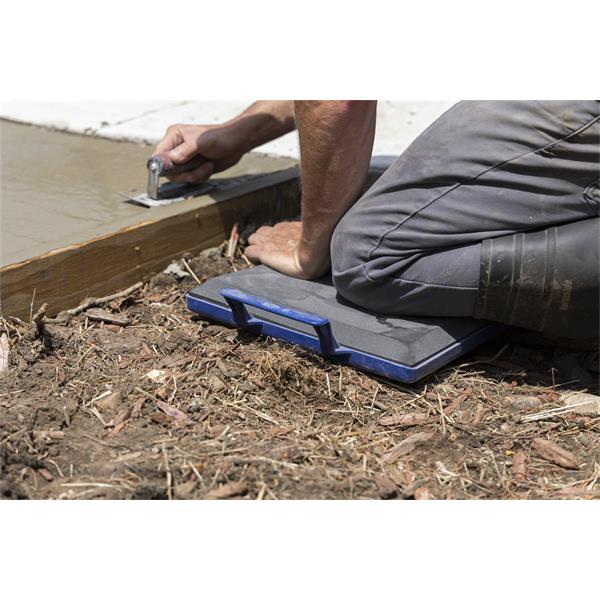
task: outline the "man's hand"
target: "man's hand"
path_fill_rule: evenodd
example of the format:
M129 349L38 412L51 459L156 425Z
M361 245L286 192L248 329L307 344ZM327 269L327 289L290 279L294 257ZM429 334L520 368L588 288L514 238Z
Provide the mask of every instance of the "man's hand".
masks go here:
M166 134L154 150L154 154L166 153L173 162L178 164L187 162L199 154L206 158L208 162L204 163L195 170L166 176L172 181L191 183L203 182L213 174L224 170L236 164L244 154L243 145L227 127L211 125L173 125L168 128Z
M154 150L154 154L166 153L175 164L185 163L197 155L201 155L208 160L194 171L167 176L171 181L191 183L203 182L213 174L224 170L236 164L244 154L252 149L287 133L295 128L293 102L279 100L277 101L257 101L240 114L229 121L219 125L174 125L168 128L166 134Z
M246 257L253 262L264 264L278 271L291 276L304 279L313 279L324 275L329 269L329 247L309 249L303 241L303 230L301 222L281 222L272 227L263 226L248 238L249 245L245 253Z

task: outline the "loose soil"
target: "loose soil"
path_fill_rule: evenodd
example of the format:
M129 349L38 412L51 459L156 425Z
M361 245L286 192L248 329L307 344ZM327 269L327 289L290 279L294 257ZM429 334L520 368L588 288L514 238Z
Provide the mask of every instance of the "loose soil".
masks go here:
M185 294L195 283L191 275L180 278L162 273L129 295L89 309L63 322L42 319L39 326L10 318L0 320L0 333L6 333L10 347L9 367L0 377L0 498L95 498L138 499L237 498L282 499L305 498L592 498L600 495L600 417L569 412L528 420L522 417L564 405L560 395L573 389L598 393L598 353L523 345L505 334L415 385L402 385L341 366L298 348L200 320L185 309ZM225 258L225 244L179 264L202 280L246 265L239 252L234 260Z

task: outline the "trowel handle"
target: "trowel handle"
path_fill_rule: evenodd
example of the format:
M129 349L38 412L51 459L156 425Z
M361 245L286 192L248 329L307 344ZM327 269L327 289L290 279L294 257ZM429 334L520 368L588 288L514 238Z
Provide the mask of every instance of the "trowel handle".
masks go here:
M159 175L176 174L194 170L203 164L208 161L205 157L198 155L184 163L175 163L165 154L158 154L151 157L148 161L147 166L150 171L153 167L157 170Z

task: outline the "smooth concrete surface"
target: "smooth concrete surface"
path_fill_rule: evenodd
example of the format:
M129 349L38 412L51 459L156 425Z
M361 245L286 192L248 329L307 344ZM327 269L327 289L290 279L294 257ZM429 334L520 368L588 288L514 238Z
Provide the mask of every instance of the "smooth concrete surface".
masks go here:
M212 192L207 196L192 198L168 206L149 209L125 202L127 198L146 190L146 161L151 151L150 146L71 134L0 120L0 268L56 249L82 242L151 219L159 219L193 209L215 199ZM240 163L227 171L216 175L214 179L263 174L288 168L297 163L292 158L272 157L253 153L244 157Z
M95 103L4 102L0 106L0 118L39 125L72 132L92 134L102 137L155 144L162 136L169 125L177 123L215 124L230 119L250 104L251 100L243 101L210 101ZM426 128L439 116L452 105L455 101L380 101L378 107L378 118L374 150L373 154L398 155ZM298 157L297 137L294 132L255 149L260 152L278 156Z

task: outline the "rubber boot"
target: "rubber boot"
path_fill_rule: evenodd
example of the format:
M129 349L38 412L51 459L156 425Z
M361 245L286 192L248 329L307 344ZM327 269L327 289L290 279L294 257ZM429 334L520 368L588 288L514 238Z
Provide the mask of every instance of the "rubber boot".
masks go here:
M599 337L599 293L600 218L588 219L546 229L485 240L482 245L480 279L475 314L476 318L487 319L539 332L546 337L593 340Z

